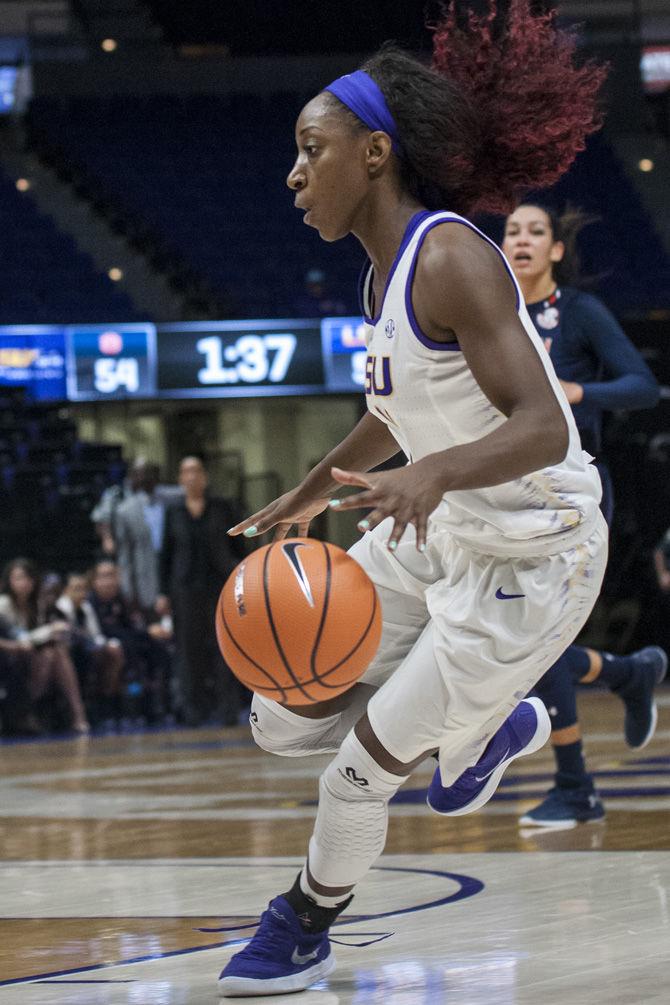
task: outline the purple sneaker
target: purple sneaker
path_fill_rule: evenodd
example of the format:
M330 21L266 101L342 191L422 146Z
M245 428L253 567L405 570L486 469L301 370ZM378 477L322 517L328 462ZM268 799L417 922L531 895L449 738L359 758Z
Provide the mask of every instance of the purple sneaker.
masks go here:
M489 742L477 763L464 771L452 785L447 787L442 785L439 767L436 769L427 794L427 802L430 808L443 815L457 816L473 812L483 806L494 794L506 768L517 758L534 752L545 744L551 734L551 721L544 705L539 698L529 698L521 702L505 721Z
M304 990L331 972L335 966L335 959L331 950L327 931L311 934L304 931L294 911L282 895L272 900L262 916L256 932L246 947L232 957L220 975L218 984L219 994L224 997L274 995Z

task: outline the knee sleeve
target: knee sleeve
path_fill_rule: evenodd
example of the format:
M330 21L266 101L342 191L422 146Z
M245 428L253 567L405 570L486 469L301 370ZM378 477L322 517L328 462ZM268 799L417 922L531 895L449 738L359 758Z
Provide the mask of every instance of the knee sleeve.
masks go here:
M563 729L576 724L578 720L575 686L574 680L570 670L570 649L544 674L536 684L534 690L546 706L551 719L552 731Z
M321 777L319 785L319 804L316 823L309 847L309 869L315 880L323 886L332 887L352 886L363 877L382 852L386 838L388 814L388 802L408 776L398 776L383 769L365 749L352 730L344 740L336 757Z
M351 690L351 703L342 711L322 719L307 718L287 709L270 699L254 694L251 707L250 718L251 731L257 745L266 751L283 756L301 756L338 751L344 738L365 711L368 700L374 689L365 687L358 687Z

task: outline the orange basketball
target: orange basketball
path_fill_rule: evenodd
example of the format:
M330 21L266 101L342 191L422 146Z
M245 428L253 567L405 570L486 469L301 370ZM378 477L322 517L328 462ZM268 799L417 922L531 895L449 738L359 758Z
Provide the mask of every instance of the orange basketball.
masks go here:
M221 593L216 614L217 639L225 661L238 678L252 691L286 705L306 705L329 699L347 690L361 677L377 650L381 633L381 613L375 587L361 566L339 547L309 538L291 538L264 546L242 561L229 577Z

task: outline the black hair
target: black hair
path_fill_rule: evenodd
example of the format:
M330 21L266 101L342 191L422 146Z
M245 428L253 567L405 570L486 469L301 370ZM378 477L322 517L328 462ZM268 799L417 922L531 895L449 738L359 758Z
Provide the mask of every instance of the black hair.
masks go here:
M26 558L19 557L8 562L3 568L0 583L0 592L10 596L15 605L16 598L12 589L10 580L12 571L17 568L22 570L33 582L33 588L28 598L28 628L37 628L39 617L39 595L41 583L41 577L38 569L34 562Z
M397 126L402 148L400 163L401 178L407 190L430 210L449 208L457 212L467 212L469 208L469 192L472 180L471 166L465 163L461 155L464 137L476 160L483 143L483 138L477 114L472 102L452 81L400 50L389 44L364 64L363 68L377 83L384 95Z

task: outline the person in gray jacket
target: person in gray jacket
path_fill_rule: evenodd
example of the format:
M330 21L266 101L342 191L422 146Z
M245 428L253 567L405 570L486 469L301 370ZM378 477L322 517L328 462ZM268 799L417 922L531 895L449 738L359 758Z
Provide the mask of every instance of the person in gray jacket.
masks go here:
M166 506L169 502L181 499L184 493L178 486L159 485L160 472L157 465L140 458L133 466L130 475L131 492L116 507L114 525L117 559L120 575L122 593L126 600L146 613L153 610L159 593L159 557L163 542Z

